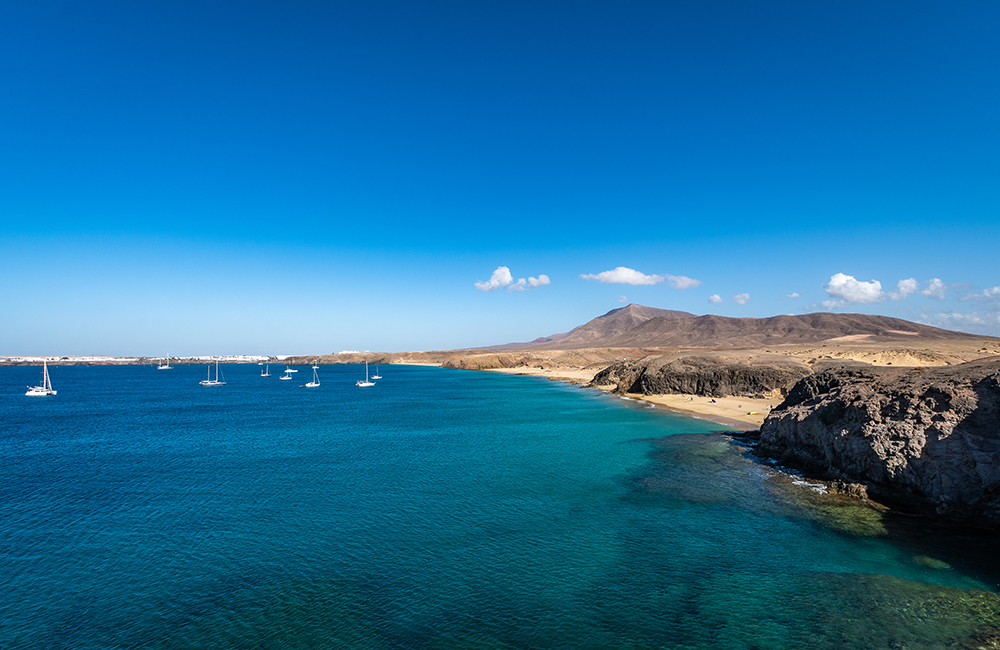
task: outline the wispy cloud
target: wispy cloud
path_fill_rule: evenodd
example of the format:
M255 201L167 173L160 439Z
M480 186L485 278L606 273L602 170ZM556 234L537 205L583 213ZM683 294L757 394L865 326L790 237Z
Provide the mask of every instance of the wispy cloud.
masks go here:
M984 290L980 293L974 293L963 296L958 300L965 302L969 301L984 302L1000 302L1000 286L989 288Z
M947 329L957 329L965 331L977 331L995 336L1000 328L1000 308L993 307L983 311L963 313L951 312L941 312L927 313L921 316L919 320L924 323Z
M595 274L580 274L581 278L587 280L596 280L602 283L628 284L633 286L658 284L666 281L672 288L680 290L697 287L703 283L699 280L685 276L679 276L667 274L663 275L652 274L648 275L631 268L620 266L614 269Z
M750 293L742 293L734 296L732 300L738 304L743 305L750 301Z
M551 283L550 279L546 274L541 274L537 277L521 278L515 282L509 268L505 266L500 266L493 273L489 281L483 282L476 282L473 286L477 289L486 292L494 291L500 288L505 288L510 292L518 292L525 291L529 288L544 286Z
M918 289L918 282L912 278L899 281L895 290L888 292L883 291L881 283L874 279L869 282L859 281L854 277L839 272L831 276L829 283L824 288L827 293L833 300L823 301L822 305L830 309L847 306L853 304L868 304L882 302L888 300L904 300Z
M606 271L596 274L581 274L580 277L586 280L596 280L602 283L610 283L636 285L653 285L664 281L666 278L661 275L647 275L630 268L620 266L612 270Z
M793 293L787 294L786 298L791 299L799 298L801 294L798 292L791 292Z
M940 278L933 278L921 292L921 294L927 297L939 300L944 300L949 287Z
M675 289L682 290L697 287L703 283L699 280L694 279L686 276L676 276L668 274L664 276L669 284Z
M715 295L711 295L708 299L709 302L715 304L720 304L724 302L724 299L718 294L713 294Z

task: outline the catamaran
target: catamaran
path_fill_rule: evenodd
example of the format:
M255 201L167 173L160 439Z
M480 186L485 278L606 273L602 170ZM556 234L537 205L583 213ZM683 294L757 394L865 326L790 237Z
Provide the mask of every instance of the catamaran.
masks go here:
M366 360L365 365L366 371L366 375L365 380L358 380L356 383L357 386L362 387L370 387L375 385L375 383L369 380L368 373L368 365Z
M313 374L313 380L305 384L305 386L310 388L319 387L320 383L318 376L318 366L314 365L312 366Z
M373 380L377 380L382 379L382 378L379 373L378 366L377 364L376 369L376 373L370 377Z
M164 358L163 362L159 365L157 367L158 370L161 370L172 369L172 366L169 365L169 354L168 356Z
M215 361L215 380L211 379L211 363L208 367L208 375L206 379L201 381L199 385L206 386L222 386L226 383L224 380L220 380L219 371L219 362Z
M41 396L56 395L57 391L53 390L47 369L47 362L43 359L43 382L41 386L28 387L28 391L24 394L27 396Z
M284 374L278 379L283 380L289 380L293 379L291 373L295 373L297 370L286 367Z

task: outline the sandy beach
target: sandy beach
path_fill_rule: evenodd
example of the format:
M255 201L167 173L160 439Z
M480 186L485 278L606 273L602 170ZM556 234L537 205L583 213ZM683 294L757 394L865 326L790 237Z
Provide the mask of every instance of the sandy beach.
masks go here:
M765 399L756 399L741 397L710 398L701 396L676 394L650 395L628 394L628 397L645 401L670 410L699 417L723 424L752 429L758 429L772 408L781 402L781 398Z
M714 398L684 394L645 395L639 394L626 394L629 398L647 402L659 407L727 425L756 429L760 427L770 410L780 402L782 398L756 399L737 397ZM593 369L569 369L559 368L551 369L519 367L513 368L490 369L485 371L509 374L545 377L552 380L581 384L589 383L597 372ZM607 386L600 389L612 390L614 386Z

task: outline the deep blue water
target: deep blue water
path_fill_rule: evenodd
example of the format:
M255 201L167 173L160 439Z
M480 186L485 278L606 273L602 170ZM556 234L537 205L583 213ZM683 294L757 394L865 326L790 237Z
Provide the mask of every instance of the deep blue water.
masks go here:
M0 463L0 648L790 648L947 647L993 619L999 572L993 541L822 499L745 454L714 425L561 383L530 378L423 367L381 366L383 379L367 390L354 386L364 367L323 366L320 389L306 389L307 366L290 382L260 376L258 366L223 366L226 387L201 388L206 367L52 367L56 397L25 398L23 386L40 381L38 368L0 368Z

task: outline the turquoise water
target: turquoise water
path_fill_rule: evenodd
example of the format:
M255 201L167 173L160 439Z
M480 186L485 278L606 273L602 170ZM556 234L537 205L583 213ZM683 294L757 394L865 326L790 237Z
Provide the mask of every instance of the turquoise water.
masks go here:
M22 393L41 376L37 368L2 368L0 407L0 648L794 648L945 647L989 634L1000 618L996 595L1000 571L990 538L941 530L824 498L749 457L715 425L553 381L424 367L382 366L383 380L367 390L355 387L363 367L323 366L320 389L305 389L307 366L292 383L259 377L258 366L223 366L227 386L203 389L205 366L179 366L169 372L147 367L55 367L50 370L57 397L27 398Z

